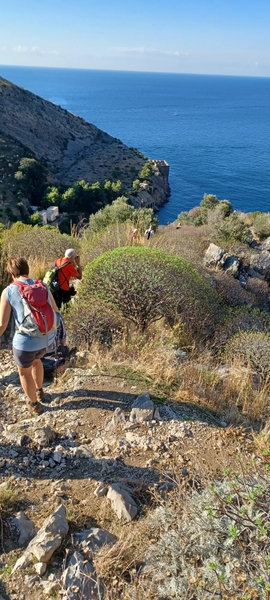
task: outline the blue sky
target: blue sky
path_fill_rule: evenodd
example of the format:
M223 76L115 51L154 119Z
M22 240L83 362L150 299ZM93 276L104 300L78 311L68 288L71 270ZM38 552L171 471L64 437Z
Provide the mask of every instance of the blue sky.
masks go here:
M270 76L270 0L94 0L0 0L0 65L18 65L97 69L146 71L188 73Z

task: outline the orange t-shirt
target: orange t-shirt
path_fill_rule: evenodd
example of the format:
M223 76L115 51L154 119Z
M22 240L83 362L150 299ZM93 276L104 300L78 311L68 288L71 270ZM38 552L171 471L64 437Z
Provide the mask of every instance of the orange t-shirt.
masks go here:
M66 265L58 271L58 280L60 288L64 290L69 290L69 282L72 276L73 277L77 277L79 273L78 272L74 265L70 262L69 262L67 258L63 257L56 259L55 266L58 267L64 264Z

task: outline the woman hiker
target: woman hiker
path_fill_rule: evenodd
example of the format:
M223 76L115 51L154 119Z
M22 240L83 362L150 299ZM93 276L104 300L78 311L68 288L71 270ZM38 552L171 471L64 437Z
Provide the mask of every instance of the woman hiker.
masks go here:
M18 284L33 284L36 282L29 277L29 267L27 261L21 257L10 259L7 264L7 271L12 277L12 283L3 290L0 302L0 337L4 332L8 325L11 313L13 313L15 320L15 333L12 345L14 360L18 369L19 376L22 387L28 399L27 406L34 414L38 415L43 412L43 408L39 401L43 400L44 396L43 387L42 389L44 373L41 359L54 342L56 334L56 329L52 328L47 335L42 335L38 337L34 337L18 331L20 325L25 319L23 302L19 290ZM48 301L54 311L58 313L58 309L52 295L48 289Z

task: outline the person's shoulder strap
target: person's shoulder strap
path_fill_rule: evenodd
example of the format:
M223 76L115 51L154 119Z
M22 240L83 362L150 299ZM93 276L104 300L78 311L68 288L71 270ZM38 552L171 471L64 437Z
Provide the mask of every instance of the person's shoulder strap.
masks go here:
M57 258L54 264L55 267L59 270L68 265L69 264L71 264L69 260L62 264L58 266L59 265L56 265L57 260L60 260L58 259Z

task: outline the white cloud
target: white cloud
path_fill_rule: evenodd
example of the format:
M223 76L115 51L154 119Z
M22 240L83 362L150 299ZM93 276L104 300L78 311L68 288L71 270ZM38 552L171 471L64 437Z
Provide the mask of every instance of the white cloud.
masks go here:
M175 57L188 56L188 54L186 53L182 53L178 51L163 51L152 48L139 47L133 48L123 47L119 47L115 49L119 54L146 55L162 56Z
M42 56L48 55L52 55L59 56L59 54L57 51L53 50L48 51L44 51L35 46L31 47L21 46L23 45L18 45L12 49L13 52L21 54L25 54L32 53L30 54L44 55Z
M12 50L13 52L18 53L25 53L29 51L30 50L26 47L19 45L15 47Z

